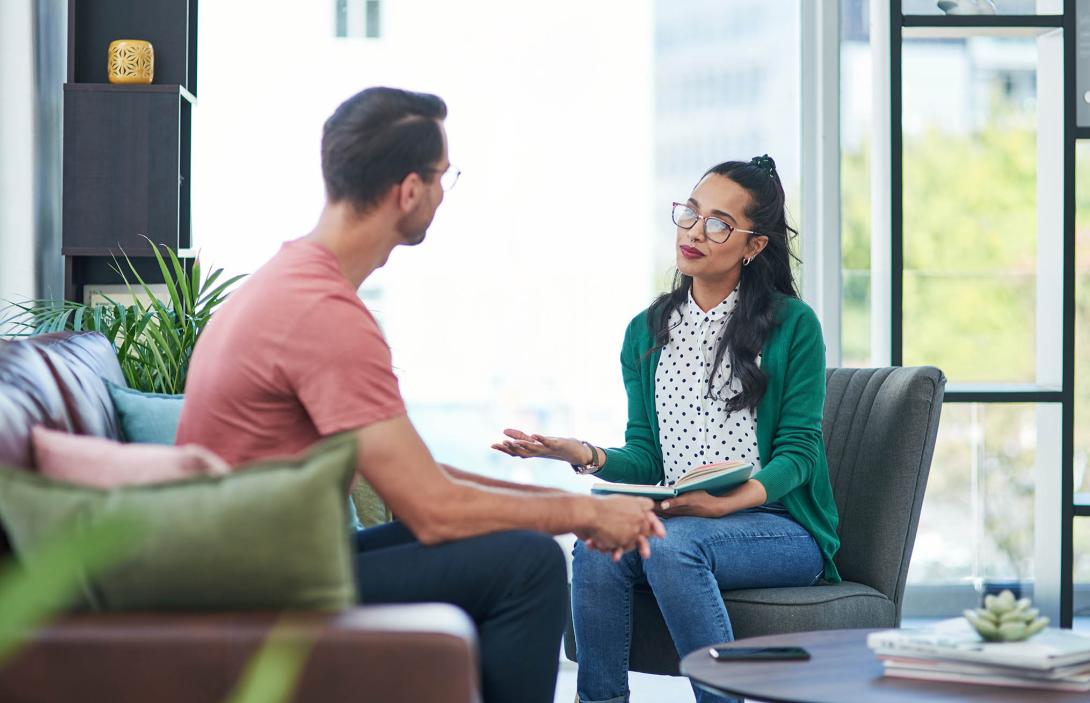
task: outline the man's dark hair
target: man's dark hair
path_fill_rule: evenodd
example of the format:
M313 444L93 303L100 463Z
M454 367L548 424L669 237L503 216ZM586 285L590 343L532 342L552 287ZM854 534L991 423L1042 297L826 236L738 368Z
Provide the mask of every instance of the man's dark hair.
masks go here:
M399 183L410 173L416 172L427 182L438 175L432 170L443 153L443 139L438 122L446 118L447 109L443 100L434 95L384 87L367 88L343 102L324 124L322 143L322 169L327 197L332 202L347 200L360 211L370 209L391 186Z

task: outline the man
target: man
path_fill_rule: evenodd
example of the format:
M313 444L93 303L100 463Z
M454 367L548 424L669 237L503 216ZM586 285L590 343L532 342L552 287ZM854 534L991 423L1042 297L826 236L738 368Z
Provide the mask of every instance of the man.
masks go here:
M234 465L268 456L298 453L323 437L351 429L358 435L358 470L401 521L357 533L357 579L363 603L448 602L463 608L477 623L480 637L483 692L487 701L552 701L567 604L565 563L559 547L547 534L574 532L600 550L615 553L635 548L649 556L649 536L665 534L649 500L629 497L594 498L493 480L437 464L407 418L383 335L355 292L368 275L385 263L394 246L419 244L456 173L448 159L444 127L446 106L437 96L373 87L344 102L326 122L322 142L322 167L327 199L317 225L307 237L287 243L228 300L203 333L192 358L177 442L208 446Z

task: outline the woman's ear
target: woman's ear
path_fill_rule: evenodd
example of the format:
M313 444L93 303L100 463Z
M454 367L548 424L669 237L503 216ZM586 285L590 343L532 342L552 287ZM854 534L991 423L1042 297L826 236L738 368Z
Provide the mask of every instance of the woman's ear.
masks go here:
M768 243L768 237L764 235L756 235L750 237L746 247L746 256L752 258L761 253Z

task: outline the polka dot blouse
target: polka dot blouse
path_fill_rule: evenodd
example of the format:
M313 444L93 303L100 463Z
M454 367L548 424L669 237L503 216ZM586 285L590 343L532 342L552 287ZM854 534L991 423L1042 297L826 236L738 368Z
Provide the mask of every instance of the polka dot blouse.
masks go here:
M674 311L670 319L671 340L661 351L655 378L655 397L666 484L672 483L691 467L728 460L752 461L756 471L760 469L756 433L756 413L752 408L728 413L724 401L742 391L741 381L731 375L729 355L724 355L712 386L718 399L708 398L708 376L715 359L715 349L738 302L739 292L737 288L726 299L706 313L697 305L691 293L686 303Z

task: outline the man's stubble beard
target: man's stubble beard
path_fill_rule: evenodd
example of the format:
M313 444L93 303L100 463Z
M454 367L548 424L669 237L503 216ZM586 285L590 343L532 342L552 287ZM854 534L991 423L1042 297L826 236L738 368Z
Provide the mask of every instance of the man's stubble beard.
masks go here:
M428 228L431 224L434 217L435 211L434 210L425 218L420 217L421 213L413 213L408 215L399 222L398 228L403 244L409 246L416 246L423 242L426 237Z

